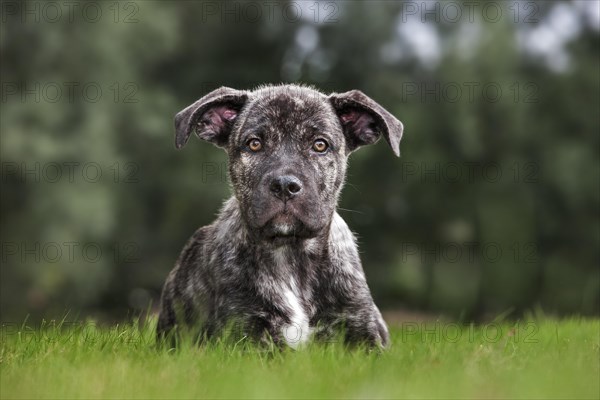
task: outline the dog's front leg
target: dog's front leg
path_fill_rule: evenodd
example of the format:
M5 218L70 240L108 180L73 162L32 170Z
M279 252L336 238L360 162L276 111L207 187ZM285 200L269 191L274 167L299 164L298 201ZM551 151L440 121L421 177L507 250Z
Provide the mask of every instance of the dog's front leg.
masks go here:
M278 315L261 312L247 318L245 323L243 323L244 327L243 332L243 337L249 337L253 339L262 346L268 348L273 347L281 349L285 348L287 344L285 333L285 328L286 326L285 319Z
M372 347L387 347L389 343L389 335L387 327L378 309L372 301L373 300L366 300L352 304L346 307L343 313L343 321L345 332L345 339L347 343L352 344L364 343Z
M348 344L366 344L372 347L387 347L389 343L389 335L387 326L373 300L363 274L349 269L337 269L334 277L328 280L327 289L325 293L329 292L328 297L334 299L334 303L327 303L323 305L323 310L332 309L333 313L326 313L318 318L324 323L325 331L335 331L339 326L344 330L345 340Z

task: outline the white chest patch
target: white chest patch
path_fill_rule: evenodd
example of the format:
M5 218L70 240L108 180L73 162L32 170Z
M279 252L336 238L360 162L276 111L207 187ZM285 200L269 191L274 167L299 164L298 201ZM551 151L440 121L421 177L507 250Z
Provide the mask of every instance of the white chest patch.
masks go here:
M284 298L287 304L287 308L291 310L290 323L282 328L282 334L285 341L290 347L295 348L309 340L311 333L308 317L303 307L299 298L292 288L286 288L284 291Z
M285 307L291 314L289 315L290 323L284 326L281 333L287 345L295 349L309 340L311 333L308 316L302 304L297 285L295 280L292 277L287 284L283 284L279 289L281 292L281 296L285 303ZM290 261L287 256L287 251L283 249L277 249L274 255L275 262L282 267L289 265Z

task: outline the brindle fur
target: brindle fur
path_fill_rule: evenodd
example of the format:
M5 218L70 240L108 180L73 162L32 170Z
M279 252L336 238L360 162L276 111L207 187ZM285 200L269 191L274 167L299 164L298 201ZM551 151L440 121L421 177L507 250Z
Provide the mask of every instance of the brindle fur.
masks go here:
M157 331L160 339L179 326L194 326L205 339L219 335L234 322L244 335L259 341L267 339L294 347L312 337L329 337L342 327L348 343L365 343L371 346L387 346L389 339L387 327L372 299L361 264L354 236L335 210L344 181L348 155L361 145L375 143L382 135L398 156L403 125L379 105L359 91L327 95L311 88L291 85L261 87L253 91L240 91L224 87L213 91L179 113L175 119L177 148L184 146L193 130L203 139L225 148L229 157L229 171L234 194L225 204L215 222L196 231L185 247L164 285ZM269 183L283 175L296 177L303 187L299 195L284 201L270 193ZM312 144L319 137L329 142L329 150L323 154L313 151ZM247 141L254 136L262 141L262 149L256 153L248 150Z

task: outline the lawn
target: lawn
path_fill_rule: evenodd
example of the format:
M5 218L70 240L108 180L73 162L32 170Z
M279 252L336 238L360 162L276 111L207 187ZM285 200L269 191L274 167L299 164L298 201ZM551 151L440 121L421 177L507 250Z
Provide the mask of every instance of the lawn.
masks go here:
M600 321L596 319L576 319L560 320L544 319L525 322L504 322L479 326L463 326L445 323L405 323L392 329L392 347L383 353L346 349L340 344L312 345L297 351L270 352L256 348L242 341L235 346L212 345L203 347L185 345L174 352L155 348L152 322L142 326L136 323L99 328L93 322L71 323L48 323L34 328L7 324L3 327L0 348L0 398L52 398L59 399L82 398L400 398L561 398L600 398Z

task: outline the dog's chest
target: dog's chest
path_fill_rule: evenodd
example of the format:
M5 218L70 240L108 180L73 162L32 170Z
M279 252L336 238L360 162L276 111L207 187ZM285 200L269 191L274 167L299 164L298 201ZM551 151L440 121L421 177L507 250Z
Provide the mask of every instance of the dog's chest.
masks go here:
M265 274L261 280L262 292L269 301L287 317L281 328L281 336L289 346L295 348L308 340L311 336L310 319L311 307L309 306L311 293L302 283L299 275L297 262L292 253L286 246L274 250L270 261L273 263L271 271L277 271L277 273Z

